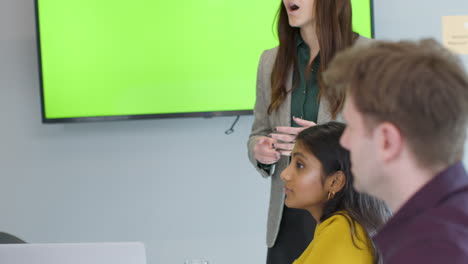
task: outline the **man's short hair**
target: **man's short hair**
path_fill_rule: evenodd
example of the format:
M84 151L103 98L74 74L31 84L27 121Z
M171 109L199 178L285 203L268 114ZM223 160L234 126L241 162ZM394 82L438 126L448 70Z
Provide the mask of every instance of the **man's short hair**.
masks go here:
M366 127L370 130L382 122L389 122L395 125L400 131L420 165L427 166L442 164L451 164L462 159L467 127L468 113L468 77L457 57L432 39L426 39L418 42L403 41L399 42L375 41L367 45L356 45L336 55L323 76L330 98L338 98L351 97L358 111L363 115Z

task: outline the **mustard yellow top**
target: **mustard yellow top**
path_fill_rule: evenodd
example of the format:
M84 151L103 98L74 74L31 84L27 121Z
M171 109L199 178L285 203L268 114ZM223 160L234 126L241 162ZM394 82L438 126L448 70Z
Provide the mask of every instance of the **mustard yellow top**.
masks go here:
M362 226L355 222L356 227L356 231L360 239L354 238L355 243L359 248L354 245L351 234L351 228L347 219L352 220L345 211L340 211L339 214L335 214L323 222L316 226L314 237L313 241L309 245L299 258L292 263L295 264L368 264L372 264L374 260L373 255L373 248Z

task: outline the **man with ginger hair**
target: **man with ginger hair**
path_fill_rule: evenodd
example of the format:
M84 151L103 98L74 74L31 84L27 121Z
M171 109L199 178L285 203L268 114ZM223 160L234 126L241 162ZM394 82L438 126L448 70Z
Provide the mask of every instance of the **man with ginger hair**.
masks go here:
M347 126L340 143L351 152L352 170L355 177L354 185L356 189L382 199L394 212L393 216L373 239L383 258L383 264L425 263L468 264L468 176L461 161L463 153L468 121L468 77L457 58L433 40L428 39L417 42L389 42L377 41L364 46L355 46L337 55L323 76L324 82L331 88L327 90L342 101L343 113Z

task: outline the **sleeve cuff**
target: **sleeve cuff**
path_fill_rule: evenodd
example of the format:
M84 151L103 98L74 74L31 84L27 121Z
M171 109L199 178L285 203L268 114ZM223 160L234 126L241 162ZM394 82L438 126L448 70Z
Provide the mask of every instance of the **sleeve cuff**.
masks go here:
M273 175L275 170L276 164L264 164L257 161L257 167L262 170L269 175L267 176L269 176Z

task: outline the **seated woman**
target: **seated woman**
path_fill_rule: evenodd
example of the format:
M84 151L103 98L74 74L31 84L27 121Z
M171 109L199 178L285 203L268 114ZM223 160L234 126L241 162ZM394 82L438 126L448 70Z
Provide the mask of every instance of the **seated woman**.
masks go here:
M365 194L358 193L353 187L353 177L350 170L350 161L349 152L340 146L340 138L345 128L344 124L333 122L315 126L304 130L298 135L291 156L291 164L282 172L281 177L285 183L286 205L291 208L298 208L307 210L317 222L314 239L294 264L310 263L331 264L351 264L355 263L364 264L380 263L379 257L370 238L377 230L390 217L390 212L382 202Z

